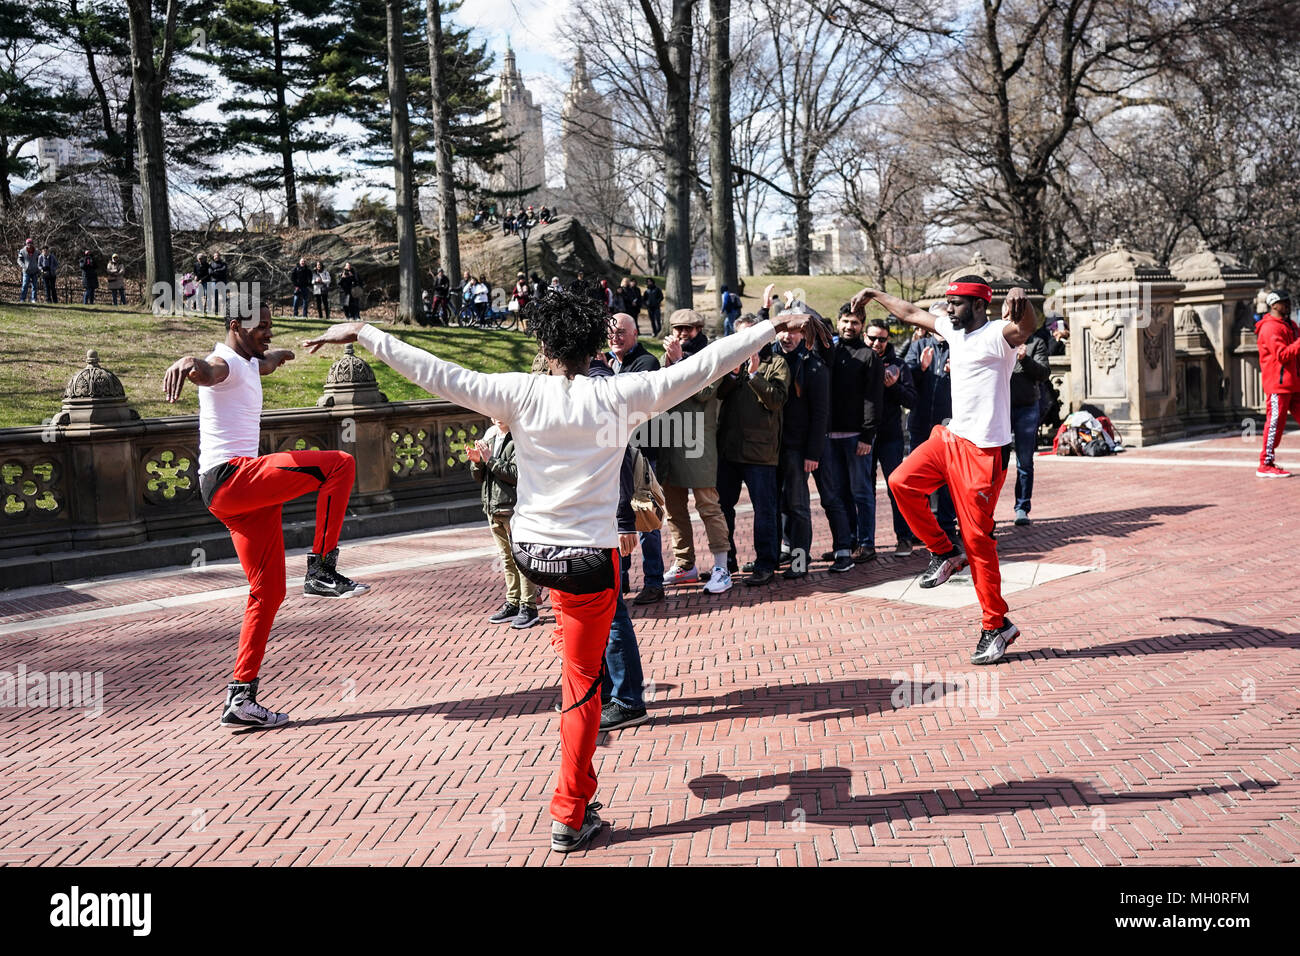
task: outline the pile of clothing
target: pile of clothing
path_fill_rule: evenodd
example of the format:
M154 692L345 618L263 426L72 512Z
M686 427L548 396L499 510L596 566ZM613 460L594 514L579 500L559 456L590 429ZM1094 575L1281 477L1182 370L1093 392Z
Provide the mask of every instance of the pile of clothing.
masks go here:
M1108 455L1124 450L1112 424L1106 416L1096 416L1086 411L1078 411L1069 415L1059 428L1053 442L1053 453L1060 456L1075 455L1093 457Z

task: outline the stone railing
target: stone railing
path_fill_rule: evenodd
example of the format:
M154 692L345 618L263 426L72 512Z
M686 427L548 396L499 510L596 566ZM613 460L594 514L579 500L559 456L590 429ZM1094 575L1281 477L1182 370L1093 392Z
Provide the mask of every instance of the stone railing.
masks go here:
M228 532L206 509L198 489L198 428L196 415L142 420L127 404L120 384L92 354L65 391L62 413L48 426L0 430L0 589L104 573L190 562L193 550L200 549L204 560L232 556ZM469 472L464 445L482 435L489 423L479 414L441 400L389 403L376 387L372 371L349 348L332 369L318 408L269 411L262 416L261 454L296 449L336 449L353 453L358 466L344 537L417 529L478 516L478 487ZM308 495L283 506L287 543L291 547L307 544L314 519L314 496Z

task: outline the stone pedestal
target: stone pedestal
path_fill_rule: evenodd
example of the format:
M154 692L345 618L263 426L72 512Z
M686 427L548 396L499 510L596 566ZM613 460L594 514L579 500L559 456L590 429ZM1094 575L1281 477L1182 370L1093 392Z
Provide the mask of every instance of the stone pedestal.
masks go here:
M1213 251L1202 241L1194 252L1174 259L1170 264L1170 273L1185 285L1175 302L1177 328L1187 333L1178 340L1181 385L1190 393L1197 374L1204 375L1205 414L1190 405L1187 412L1193 421L1207 420L1231 424L1261 412L1261 407L1248 400L1263 395L1258 382L1257 351L1253 364L1249 359L1254 342L1251 304L1264 281L1230 254ZM1243 327L1251 341L1242 342ZM1195 350L1198 342L1209 354Z
M318 407L331 408L331 420L337 431L337 447L352 454L356 461L356 481L348 509L360 515L394 510L394 498L389 488L388 474L390 438L383 414L388 405L387 396L380 392L374 373L366 362L356 355L352 344L347 344L343 354L330 368L322 397L317 402Z
M1183 436L1185 430L1177 412L1173 303L1183 286L1149 254L1126 249L1118 240L1105 252L1086 258L1068 278L1058 297L1070 325L1071 394L1079 406L1092 406L1110 418L1126 444L1142 446Z

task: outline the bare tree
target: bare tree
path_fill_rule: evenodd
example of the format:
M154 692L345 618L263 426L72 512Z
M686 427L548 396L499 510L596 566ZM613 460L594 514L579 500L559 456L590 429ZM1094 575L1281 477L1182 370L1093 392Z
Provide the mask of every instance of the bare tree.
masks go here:
M441 266L449 276L460 276L460 254L449 120L446 109L447 85L442 54L443 45L440 0L426 0L426 20L428 51L430 63L431 95L435 157L438 237Z
M731 162L731 88L733 65L731 58L731 0L709 0L709 67L710 143L709 166L711 184L711 248L715 286L718 304L721 309L721 287L739 292Z
M884 87L880 80L896 55L901 38L883 34L871 41L858 31L843 29L812 7L780 0L759 0L758 12L768 25L767 55L773 91L778 103L777 143L795 209L795 273L808 275L810 269L813 198L830 172L825 150L858 115L863 107L881 97Z

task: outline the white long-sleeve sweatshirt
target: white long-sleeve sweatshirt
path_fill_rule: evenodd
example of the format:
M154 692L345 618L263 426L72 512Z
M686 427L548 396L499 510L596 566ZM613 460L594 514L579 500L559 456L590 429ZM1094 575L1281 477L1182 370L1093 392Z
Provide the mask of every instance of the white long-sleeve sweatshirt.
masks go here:
M511 527L514 541L540 544L606 548L617 547L616 515L622 457L633 430L645 420L674 406L745 361L776 336L771 321L763 322L716 342L667 369L594 378L475 372L438 358L366 324L357 339L378 358L427 391L510 425L516 444L518 472L517 501Z

